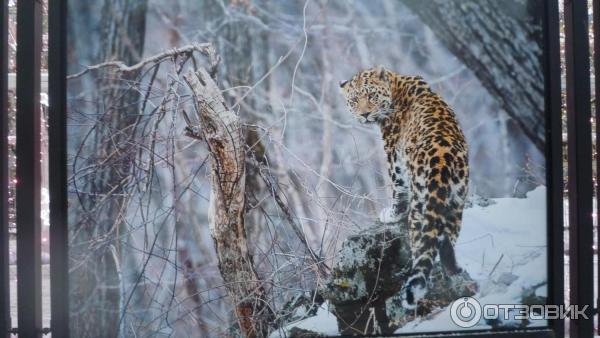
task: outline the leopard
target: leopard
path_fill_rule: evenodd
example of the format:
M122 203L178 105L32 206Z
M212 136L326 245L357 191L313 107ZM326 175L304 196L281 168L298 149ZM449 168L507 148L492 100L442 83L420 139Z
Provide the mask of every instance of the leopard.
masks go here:
M388 170L392 183L392 204L379 212L379 221L385 224L392 223L407 224L412 262L408 276L400 290L401 305L406 309L414 310L427 293L429 280L434 262L438 256L445 275L450 277L463 271L457 262L454 248L461 229L463 211L468 192L469 178L468 145L455 113L442 97L431 89L430 85L420 76L401 75L382 66L362 70L339 84L349 110L360 123L378 125L382 135Z

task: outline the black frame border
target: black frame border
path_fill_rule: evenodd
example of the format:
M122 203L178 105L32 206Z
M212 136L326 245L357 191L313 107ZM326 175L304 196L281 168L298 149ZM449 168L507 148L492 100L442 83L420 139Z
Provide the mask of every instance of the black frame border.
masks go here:
M560 38L559 0L542 1L545 3L544 34L544 63L546 126L546 147L545 151L547 167L547 211L548 231L547 235L548 279L548 304L562 305L565 303L564 290L564 235L563 208L564 198L562 116ZM554 337L565 337L565 320L552 320L548 322Z

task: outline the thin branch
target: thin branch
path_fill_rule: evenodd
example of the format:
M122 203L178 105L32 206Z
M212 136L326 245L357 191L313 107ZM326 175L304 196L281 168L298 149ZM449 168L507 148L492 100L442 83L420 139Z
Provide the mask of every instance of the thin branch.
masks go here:
M214 47L209 43L194 43L183 47L172 49L145 59L133 65L129 66L120 61L109 61L87 67L81 72L67 76L67 80L74 79L82 76L93 70L98 70L104 68L116 68L116 71L123 73L129 73L137 71L149 64L156 64L168 59L182 55L191 54L195 52L198 52L210 58L209 60L210 66L209 71L210 75L214 77L214 71L217 64L221 61L214 51Z

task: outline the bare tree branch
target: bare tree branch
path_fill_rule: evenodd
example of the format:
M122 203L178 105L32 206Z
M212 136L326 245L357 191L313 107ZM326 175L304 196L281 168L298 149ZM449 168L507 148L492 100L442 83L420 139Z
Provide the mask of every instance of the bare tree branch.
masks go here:
M154 64L159 63L165 60L183 55L187 55L198 52L208 57L211 64L216 66L219 62L219 58L217 54L213 52L215 48L209 43L194 43L183 47L175 48L142 60L136 64L128 66L123 61L109 61L86 67L83 71L67 76L67 80L80 77L91 71L109 67L116 68L117 71L123 73L129 73L137 71L149 64ZM209 71L212 75L215 70L212 66ZM217 59L209 59L212 57Z
M322 258L311 248L301 227L296 221L292 211L283 199L288 200L282 195L274 177L270 175L269 170L259 163L256 159L252 158L253 164L259 169L258 172L260 176L270 191L277 205L283 213L286 219L292 228L298 238L305 247L309 254L311 259L315 265L316 269L324 276L328 275L330 269Z

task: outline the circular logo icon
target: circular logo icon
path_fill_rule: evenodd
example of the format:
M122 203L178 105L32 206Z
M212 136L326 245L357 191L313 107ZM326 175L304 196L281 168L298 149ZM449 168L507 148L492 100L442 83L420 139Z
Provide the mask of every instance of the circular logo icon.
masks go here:
M454 323L459 326L463 328L469 328L475 326L479 321L482 315L482 309L480 303L472 297L464 297L454 301L451 306L450 311L451 318Z

